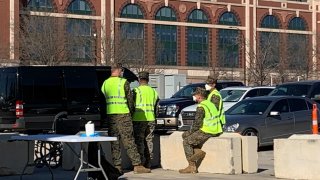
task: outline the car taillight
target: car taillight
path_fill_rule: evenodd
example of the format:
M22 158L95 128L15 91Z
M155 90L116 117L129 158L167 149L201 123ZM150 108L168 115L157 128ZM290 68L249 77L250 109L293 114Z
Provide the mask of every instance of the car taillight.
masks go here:
M23 102L21 100L17 100L16 103L16 118L20 118L23 117L24 114L23 109Z

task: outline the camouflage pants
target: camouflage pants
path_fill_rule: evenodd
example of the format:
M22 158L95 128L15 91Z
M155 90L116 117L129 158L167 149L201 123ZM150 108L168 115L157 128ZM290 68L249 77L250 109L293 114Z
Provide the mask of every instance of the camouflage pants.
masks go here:
M199 130L192 133L188 132L188 131L183 134L183 143L185 154L188 161L190 158L194 153L194 149L196 148L201 149L204 143L211 137L215 137L215 135L210 134L205 133L200 130ZM220 136L218 135L216 135L216 136Z
M109 115L107 120L109 124L109 135L118 138L118 141L112 141L111 144L111 148L113 160L115 166L120 166L121 164L121 157L120 140L127 151L127 154L131 161L133 166L142 164L141 163L141 159L136 145L135 142L133 134L133 126L131 118L132 117L128 114L124 114L122 115Z
M154 121L150 122L139 122L135 121L137 122L133 122L134 132L135 141L137 145L139 153L141 157L141 161L144 163L149 162L153 159L153 141L154 135L155 123Z

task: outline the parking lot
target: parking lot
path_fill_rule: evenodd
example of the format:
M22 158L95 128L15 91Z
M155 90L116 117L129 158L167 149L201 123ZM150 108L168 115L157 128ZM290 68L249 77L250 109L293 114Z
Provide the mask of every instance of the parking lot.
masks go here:
M254 174L231 175L213 174L206 173L190 174L180 174L176 171L167 171L160 168L153 169L151 174L135 174L131 171L124 174L121 178L122 180L128 179L132 180L151 179L163 180L174 179L233 179L239 180L252 179L275 179L274 175L273 158L273 151L271 147L261 149L259 153L259 168L258 173ZM40 168L35 170L33 175L29 175L23 176L23 180L37 180L50 179L50 174L47 168ZM57 180L66 180L73 179L75 172L73 171L65 171L60 168L53 170L54 174L54 178ZM20 176L4 176L0 178L0 180L18 180ZM84 180L86 179L86 174L82 173L79 179Z

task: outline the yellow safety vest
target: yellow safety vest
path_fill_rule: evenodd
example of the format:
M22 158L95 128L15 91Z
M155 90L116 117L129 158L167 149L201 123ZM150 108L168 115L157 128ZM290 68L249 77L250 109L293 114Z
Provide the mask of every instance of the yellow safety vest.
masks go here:
M104 81L104 82L101 88L102 93L105 95L106 101L106 113L109 114L126 114L130 112L127 104L127 100L125 96L124 86L126 82L126 79L117 77L111 77Z
M135 111L133 115L133 121L154 121L155 119L155 109L154 109L156 102L158 98L158 94L157 93L154 89L147 85L143 85L134 89L136 93L136 100L135 107Z
M211 101L211 99L213 95L218 96L220 98L219 107L220 120L222 125L224 125L226 122L225 113L223 107L223 103L221 95L217 89L216 89L212 91L209 95L207 99L207 100Z
M219 112L215 106L212 102L208 100L204 100L197 106L204 108L205 112L205 116L203 121L203 125L201 129L202 131L206 133L215 135L223 132L222 127L220 123Z

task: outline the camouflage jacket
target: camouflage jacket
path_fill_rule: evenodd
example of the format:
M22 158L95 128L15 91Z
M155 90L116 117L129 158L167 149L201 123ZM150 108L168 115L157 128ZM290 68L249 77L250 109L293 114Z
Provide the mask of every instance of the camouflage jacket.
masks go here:
M205 109L204 111L203 107L197 107L196 111L195 120L190 131L190 133L192 133L200 129L201 129L201 128L203 124L203 120L205 116Z

